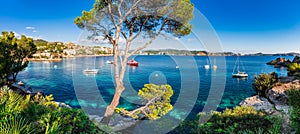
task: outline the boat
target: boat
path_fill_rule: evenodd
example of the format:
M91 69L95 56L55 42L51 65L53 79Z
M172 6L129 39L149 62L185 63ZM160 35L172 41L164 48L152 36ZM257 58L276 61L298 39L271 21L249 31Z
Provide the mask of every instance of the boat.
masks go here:
M136 61L132 59L133 60L130 60L127 64L131 66L138 66L139 63Z
M211 67L208 65L204 65L205 70L206 69L209 69Z
M98 74L98 69L87 69L83 70L83 73L88 74Z
M247 78L248 76L248 75L245 71L241 71L240 68L240 63L239 56L238 56L236 61L234 69L232 75L233 78ZM237 73L235 73L235 69L237 69Z
M107 59L106 64L113 64L113 62L108 60Z
M98 69L87 69L83 70L83 73L86 74L98 74ZM94 61L94 67L95 65L95 59Z
M24 86L24 83L21 81L20 80L17 84L20 86Z
M208 60L209 59L206 60L207 64L205 65L204 66L205 69L209 69L210 67Z
M248 77L248 74L246 72L242 72L238 71L238 72L234 74L233 72L232 77L234 78L244 78Z
M214 57L214 65L212 66L213 70L216 70L217 69L216 60Z
M215 65L214 64L212 68L215 70L217 69L217 66Z

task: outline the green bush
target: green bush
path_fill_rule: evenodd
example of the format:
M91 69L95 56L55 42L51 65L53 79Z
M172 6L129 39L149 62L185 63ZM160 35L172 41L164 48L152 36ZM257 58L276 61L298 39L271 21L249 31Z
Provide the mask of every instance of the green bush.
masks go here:
M278 77L277 79L277 75L276 73L273 73L269 74L260 74L259 76L255 77L255 81L254 81L253 85L256 90L258 94L259 95L265 97L266 97L266 94L268 90L272 88L277 81Z
M8 90L0 90L0 134L13 133L26 133L49 134L69 134L86 133L90 134L99 133L103 133L93 122L89 120L88 116L80 109L60 108L58 106L53 100L53 98L51 95L46 97L39 95L32 97L29 95L25 96L21 95Z
M258 112L252 107L240 106L242 107L237 107L233 109L227 109L221 113L222 112L214 112L210 113L212 117L205 123L201 123L197 121L201 118L201 116L206 116L206 113L200 113L198 114L198 118L195 120L191 120L185 121L177 128L176 128L175 132L196 133L202 133L206 134L217 133L223 134L238 133L260 133L258 132L267 133L280 133L281 129L281 122L279 118L271 117L266 115L262 112Z
M300 115L299 117L300 113L300 89L290 89L287 94L288 94L289 98L289 102L290 106L292 106L291 110L290 111L291 115L290 117L291 123L293 127L296 131L297 134L300 134Z
M300 64L298 63L293 63L289 65L288 66L287 70L291 73L293 73L300 72Z
M24 134L33 133L35 129L32 126L27 120L19 116L15 115L13 116L7 116L3 118L1 118L0 125L0 133L3 134Z

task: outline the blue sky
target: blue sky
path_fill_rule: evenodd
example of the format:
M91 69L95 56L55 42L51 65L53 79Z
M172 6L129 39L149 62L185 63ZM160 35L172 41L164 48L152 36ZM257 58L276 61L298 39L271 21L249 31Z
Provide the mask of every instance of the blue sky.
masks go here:
M300 39L298 39L300 34L300 0L192 0L196 7L208 20L216 31L222 44L223 50L244 53L250 53L263 52L267 53L290 52L300 52ZM51 41L69 41L76 42L82 31L73 23L74 17L81 15L82 10L88 10L92 7L94 0L53 0L49 1L39 0L9 0L1 2L0 9L0 31L13 31L17 33L45 39ZM186 48L193 49L205 49L196 41L189 41ZM197 31L202 30L195 24L193 31ZM192 40L193 36L189 36L182 39L185 40ZM199 16L195 16L193 23L197 21ZM154 43L167 43L163 41Z

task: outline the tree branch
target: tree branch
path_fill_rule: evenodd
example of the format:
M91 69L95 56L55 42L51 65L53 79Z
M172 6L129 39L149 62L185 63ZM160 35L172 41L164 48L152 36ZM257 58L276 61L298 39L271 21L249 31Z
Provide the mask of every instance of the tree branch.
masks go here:
M145 114L146 113L147 114L144 110L151 104L155 102L157 99L161 98L164 94L161 95L156 97L147 102L147 104L146 105L141 107L129 112L129 113L125 115L130 116L131 116L135 113L139 111L141 111Z
M119 57L121 65L121 68L123 68L123 64L121 63L123 63L123 59L121 54L121 50L119 50Z
M140 34L142 31L143 27L146 23L148 21L149 17L146 17L146 18L140 27L139 32L129 41L132 41L136 39Z
M115 27L117 27L117 25L113 17L111 6L111 1L112 0L108 1L108 8L111 20Z
M124 19L129 16L129 14L133 11L131 10L135 9L141 0L137 0L131 7L128 11L123 17L122 20L126 20ZM120 23L121 25L121 22Z
M119 17L122 18L121 7L123 3L124 0L120 0L120 2L118 6Z
M134 51L129 54L129 56L131 56L137 52L144 49L148 46L159 36L162 31L164 27L167 22L168 21L164 21L164 22L161 27L159 31L157 31L159 32L155 34L150 40L151 41L149 41L144 45L135 49Z

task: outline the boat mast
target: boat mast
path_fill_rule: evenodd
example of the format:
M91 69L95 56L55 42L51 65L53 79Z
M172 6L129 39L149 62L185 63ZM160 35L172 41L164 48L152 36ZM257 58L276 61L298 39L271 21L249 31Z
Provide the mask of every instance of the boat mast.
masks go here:
M238 56L237 59L235 63L234 68L232 74L234 74L236 69L236 66L238 62ZM238 69L239 69L239 68L238 67Z
M237 66L238 73L240 71L239 68L240 63L239 56L237 57L238 63L238 68Z

